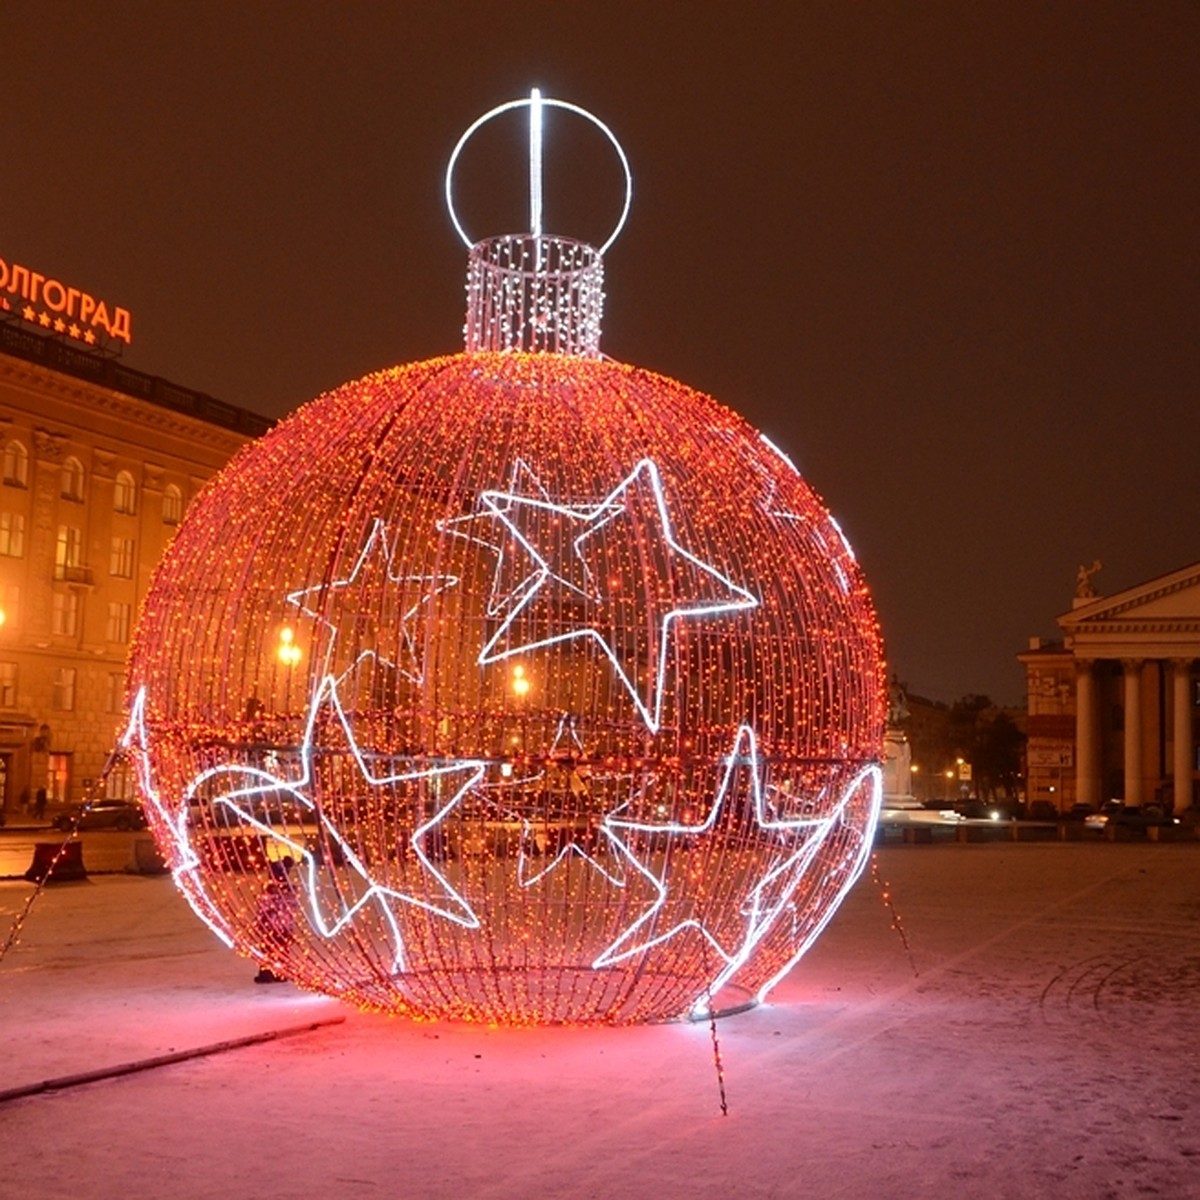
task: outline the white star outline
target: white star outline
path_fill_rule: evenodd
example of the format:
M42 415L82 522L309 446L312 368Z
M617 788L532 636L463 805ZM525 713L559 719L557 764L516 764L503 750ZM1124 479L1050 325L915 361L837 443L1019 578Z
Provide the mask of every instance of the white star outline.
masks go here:
M523 888L531 887L545 877L572 853L590 865L612 885L623 888L625 884L625 871L610 872L573 837L558 852L553 859L534 875L526 876L526 847L532 840L533 823L526 817L493 801L496 809L511 819L519 820L522 829L517 866L518 885ZM548 757L553 758L566 733L570 738L581 751L585 749L569 713L560 717ZM481 785L481 791L514 787L519 784L532 783L545 776L544 770L533 774L497 784ZM590 827L596 828L612 841L612 836L601 823Z
M821 916L795 948L788 959L773 976L761 985L755 995L756 1002L763 1003L770 992L804 955L823 931L862 872L869 857L882 799L882 770L873 764L862 769L849 784L839 807L844 811L859 786L868 781L871 788L870 812L853 857L834 896L826 902ZM788 906L792 910L792 926L794 934L797 924L797 912L792 898L803 876L798 874L794 882L786 891L785 902L777 907L777 912ZM718 988L713 986L693 1004L693 1016L701 1017L709 1015L710 998ZM718 987L732 977L733 972L722 972L717 981Z
M174 812L163 801L152 780L145 724L146 689L142 687L135 695L126 727L117 743L133 760L141 793L156 813L171 842L172 877L176 886L199 919L229 948L234 948L235 940L227 922L205 890L198 871L202 863L192 846L187 831L187 805Z
M419 685L424 683L424 670L411 629L411 623L418 611L440 593L460 583L458 577L451 575L421 575L405 574L395 566L395 551L399 535L389 543L387 523L379 516L372 520L371 530L347 578L295 590L286 595L286 601L331 631L333 638L326 652L325 667L331 661L340 627L326 618L320 610L309 606L304 598L314 594L320 596L353 587L374 556L378 555L383 566L386 580L393 585L428 584L419 599L400 615L399 631L414 667L411 671L373 651L363 651L338 678L343 680L369 653L379 662Z
M620 819L616 810L604 820L612 838L639 873L651 884L657 894L652 904L593 961L594 970L611 965L660 945L688 928L698 931L726 964L693 1003L692 1012L707 1011L710 999L742 966L787 905L834 825L838 823L858 788L868 779L873 789L873 812L877 812L881 797L881 772L877 765L869 764L855 774L832 811L821 817L777 818L770 814L764 791L755 732L748 724L738 727L713 804L704 820L697 825L674 822L658 824ZM711 831L728 797L736 769L749 766L754 817L759 829L781 836L807 833L800 845L770 868L749 893L746 929L739 945L728 951L701 922L692 916L660 934L641 938L643 927L651 927L671 891L665 861L663 875L657 875L637 858L619 834L621 830L646 833L691 836ZM864 851L844 882L835 902L785 966L759 991L760 1001L809 947L863 867ZM790 877L771 900L765 899L769 887L788 873Z
M557 504L548 499L485 489L479 499L511 532L514 539L529 553L538 566L496 608L497 613L512 603L500 626L480 650L477 662L482 665L575 639L591 639L599 645L651 733L658 733L661 722L671 623L677 619L728 613L755 608L760 604L759 598L683 548L674 537L659 470L652 460L644 457L602 502L580 505ZM591 595L559 571L555 571L517 526L512 515L525 507L552 513L588 524L572 541L572 551L590 580L591 574L580 548L584 542L626 509L618 499L635 486L649 486L658 516L662 540L670 551L716 581L736 598L723 601L704 601L673 608L662 616L659 631L658 661L654 666L652 705L645 703L636 685L623 668L616 651L600 630L590 626L496 650L517 618L550 579L583 595Z
M565 515L572 520L591 520L596 505L555 506L549 492L523 458L516 458L511 469L507 491L486 490L479 496L486 510L437 522L438 529L487 548L496 554L492 588L486 607L486 616L497 617L509 606L518 602L527 589L539 587L547 575L582 595L594 597L595 593L590 589L591 573L585 561L578 560L588 587L581 587L570 579L553 571L546 560L520 531L516 530L504 516L519 498L535 504L540 502L528 497L519 497L517 492L518 482L523 475L528 477L530 484L541 496L540 507ZM525 577L505 591L502 581L507 549L507 538L496 541L455 528L498 519L503 522L536 564ZM614 517L622 510L615 504L611 509Z
M228 808L239 821L282 843L303 863L306 875L306 902L310 924L322 937L332 937L347 925L369 900L378 899L394 942L393 971L405 970L403 937L388 901L409 904L468 928L478 928L481 922L469 904L428 858L423 845L425 837L444 820L483 775L488 762L476 759L458 760L420 770L374 775L353 734L351 724L338 695L336 678L329 674L321 679L312 699L300 754L301 769L297 778L288 780L256 767L228 764L206 769L189 782L185 795L189 801L203 785L222 776L238 775L256 781L252 786L237 786L207 801ZM444 891L448 902L440 905L374 881L369 869L304 790L313 780L313 735L319 714L327 701L332 707L363 778L373 786L429 780L460 774L466 776L447 801L410 835L410 844L424 871L433 877ZM261 795L275 794L286 792L305 810L315 814L328 839L337 845L346 865L368 885L362 895L330 923L324 916L318 892L318 860L305 844L291 839L257 817L249 806L239 803ZM187 802L176 818L155 798L156 806L176 838L186 827ZM188 870L201 865L190 847Z

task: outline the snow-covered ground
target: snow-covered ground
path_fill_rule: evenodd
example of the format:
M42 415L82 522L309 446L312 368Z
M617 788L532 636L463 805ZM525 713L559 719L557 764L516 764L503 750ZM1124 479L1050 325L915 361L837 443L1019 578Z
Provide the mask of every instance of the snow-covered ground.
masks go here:
M339 1024L158 1069L0 1104L0 1196L33 1200L74 1197L484 1197L1001 1197L1200 1197L1200 845L1074 844L902 846L877 853L912 953L906 952L875 882L865 875L821 940L761 1008L718 1024L730 1115L722 1117L708 1026L515 1030L414 1023L356 1013L284 985L254 986L251 966L218 945L162 878L107 876L48 888L32 911L21 942L0 965L0 1089L263 1032L346 1016ZM3 930L28 894L28 884L0 883Z

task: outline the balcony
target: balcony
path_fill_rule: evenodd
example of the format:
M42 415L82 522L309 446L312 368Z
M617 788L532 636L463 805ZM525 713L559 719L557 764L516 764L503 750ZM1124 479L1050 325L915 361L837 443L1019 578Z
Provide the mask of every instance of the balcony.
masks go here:
M64 582L79 587L90 588L94 586L94 572L92 568L83 566L56 564L54 575L56 581Z

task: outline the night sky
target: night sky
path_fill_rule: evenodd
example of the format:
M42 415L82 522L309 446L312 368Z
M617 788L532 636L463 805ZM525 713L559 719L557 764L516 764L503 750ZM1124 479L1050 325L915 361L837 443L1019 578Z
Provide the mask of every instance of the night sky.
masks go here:
M1200 6L1193 2L961 3L312 3L0 3L0 53L7 104L0 125L0 255L131 310L129 365L274 417L368 370L460 350L466 254L441 203L444 166L457 137L481 113L534 87L595 112L619 136L634 169L634 203L627 230L606 257L605 352L715 394L785 447L849 534L875 593L892 667L915 693L948 700L971 691L1023 703L1023 677L1014 656L1070 606L1078 564L1104 560L1095 585L1109 593L1200 559L1197 513L1200 272ZM547 128L547 230L600 241L620 206L616 160L584 123L551 114ZM476 236L526 229L524 127L516 116L490 126L458 179L463 217Z

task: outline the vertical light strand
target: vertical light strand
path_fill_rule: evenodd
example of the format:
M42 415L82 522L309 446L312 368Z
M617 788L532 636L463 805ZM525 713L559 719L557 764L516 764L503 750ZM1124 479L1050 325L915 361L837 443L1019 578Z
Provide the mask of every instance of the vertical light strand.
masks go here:
M543 107L540 89L533 88L530 95L529 112L529 170L530 192L530 229L536 242L541 239L543 231Z

